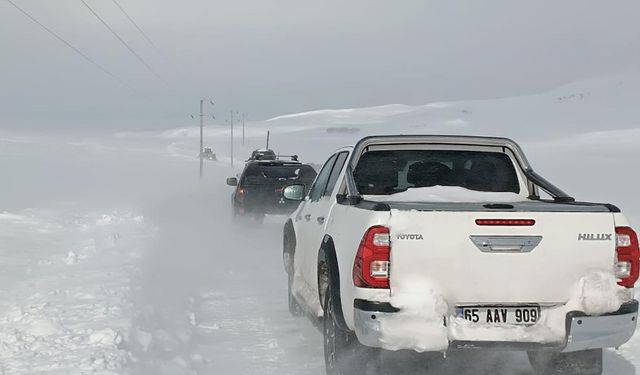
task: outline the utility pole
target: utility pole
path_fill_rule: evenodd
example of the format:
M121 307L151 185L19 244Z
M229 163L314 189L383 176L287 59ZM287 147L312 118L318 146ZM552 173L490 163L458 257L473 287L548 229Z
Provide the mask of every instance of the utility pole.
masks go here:
M242 144L244 147L245 143L245 114L243 111L242 116Z
M203 116L204 118L203 109L203 101L201 98L200 103L200 142L199 163L200 161L199 172L200 180L204 179L203 178L203 125Z
M200 114L199 112L200 120L200 131L199 154L198 156L199 160L199 172L200 180L204 179L203 178L203 171L204 149L204 136L203 132L204 126L204 117L209 115L205 115L203 106L205 101L202 99L200 101ZM209 114L215 121L215 117L213 113ZM196 117L192 114L190 116L193 120ZM213 101L209 101L212 106L214 105Z
M230 124L231 128L230 137L230 150L231 166L233 169L234 165L234 149L233 145L234 141L234 113L232 109L230 112Z

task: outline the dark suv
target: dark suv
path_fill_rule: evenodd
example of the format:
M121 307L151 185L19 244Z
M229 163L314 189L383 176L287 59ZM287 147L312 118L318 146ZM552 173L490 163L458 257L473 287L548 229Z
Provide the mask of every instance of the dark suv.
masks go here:
M262 220L265 214L289 214L297 208L299 202L291 201L283 199L282 194L283 187L293 184L302 184L306 187L305 192L313 182L317 173L311 166L297 161L271 160L249 160L239 178L233 177L227 179L227 184L236 188L232 196L232 210L234 218L238 219L242 217L258 221Z

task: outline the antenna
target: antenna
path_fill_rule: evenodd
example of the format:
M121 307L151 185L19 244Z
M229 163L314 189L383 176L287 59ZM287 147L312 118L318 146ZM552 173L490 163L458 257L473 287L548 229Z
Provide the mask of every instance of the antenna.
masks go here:
M267 131L267 138L266 145L266 149L269 149L270 132L271 131Z

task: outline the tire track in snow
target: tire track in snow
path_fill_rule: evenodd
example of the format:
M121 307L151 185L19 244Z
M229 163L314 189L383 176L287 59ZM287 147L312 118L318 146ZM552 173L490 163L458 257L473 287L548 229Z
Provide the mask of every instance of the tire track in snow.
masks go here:
M200 340L203 340L199 350L210 353L216 353L216 368L223 361L223 367L233 374L280 374L282 365L285 361L286 355L279 343L278 339L266 318L255 313L261 310L260 303L251 298L230 298L225 296L221 299L203 300L196 314L196 325L199 329ZM239 352L244 360L238 361L235 356Z

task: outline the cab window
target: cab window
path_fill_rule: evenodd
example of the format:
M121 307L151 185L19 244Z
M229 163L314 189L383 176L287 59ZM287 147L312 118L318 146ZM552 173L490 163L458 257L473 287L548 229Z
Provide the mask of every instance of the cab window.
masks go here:
M323 196L330 196L334 188L338 178L344 166L348 156L348 152L342 152L338 154L337 153L337 157L324 192Z
M310 191L309 195L310 201L318 201L322 196L327 186L332 169L338 155L333 155L324 165L321 170L316 179Z

